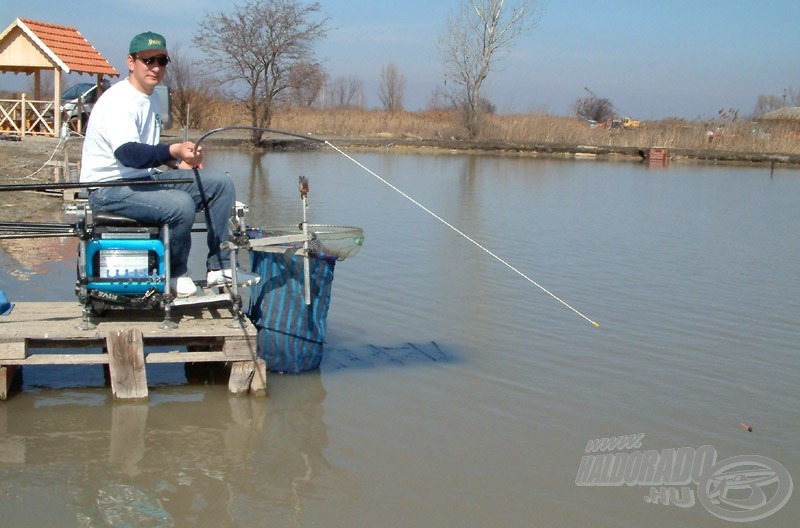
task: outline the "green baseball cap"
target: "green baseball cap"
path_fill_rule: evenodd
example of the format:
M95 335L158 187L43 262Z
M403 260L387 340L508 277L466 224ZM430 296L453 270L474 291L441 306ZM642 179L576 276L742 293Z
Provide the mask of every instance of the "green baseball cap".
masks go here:
M153 50L167 51L165 38L159 34L151 32L145 32L137 35L130 41L129 54L133 55L133 54L144 51Z

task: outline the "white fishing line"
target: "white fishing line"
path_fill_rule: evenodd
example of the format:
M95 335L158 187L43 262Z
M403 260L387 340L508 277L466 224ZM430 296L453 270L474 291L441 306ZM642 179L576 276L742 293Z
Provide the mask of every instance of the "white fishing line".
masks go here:
M317 142L324 143L374 177L445 225L465 239L517 274L549 296L594 326L599 327L600 325L560 298L515 267L466 234L445 220L437 214L400 189L352 157L329 141L309 135L304 135L266 128L247 126L228 126L212 130L201 136L196 143L196 147L208 136L227 130L255 130L279 134Z
M582 318L596 327L600 325L560 298L515 267L469 236L409 195L349 155L345 152L325 139L325 144L344 156L355 164L430 215L443 224L508 268L526 280Z

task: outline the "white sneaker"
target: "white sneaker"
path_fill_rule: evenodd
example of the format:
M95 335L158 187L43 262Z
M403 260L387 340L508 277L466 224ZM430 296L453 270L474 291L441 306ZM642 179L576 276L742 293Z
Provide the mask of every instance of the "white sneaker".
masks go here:
M191 278L187 276L182 276L175 278L170 279L170 287L171 291L176 297L183 298L196 295L197 291L197 287Z
M232 269L225 269L223 270L210 270L207 274L207 287L212 287L217 286L228 285L232 283ZM257 284L260 280L260 276L253 273L237 269L236 273L238 286L241 287L248 287Z

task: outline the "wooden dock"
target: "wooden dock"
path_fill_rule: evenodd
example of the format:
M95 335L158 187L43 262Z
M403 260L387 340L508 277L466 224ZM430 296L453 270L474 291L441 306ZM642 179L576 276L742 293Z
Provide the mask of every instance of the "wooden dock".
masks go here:
M82 307L76 302L20 302L8 316L0 317L0 400L5 400L19 368L24 366L47 365L108 365L111 388L116 399L146 399L148 395L146 365L160 363L223 362L230 365L229 391L238 394L265 394L267 387L266 363L256 356L256 328L248 321L237 321L228 308L190 308L172 309L172 320L179 324L176 329L162 329L163 312L159 310L136 311L110 311L103 317L92 317L97 328L85 330L79 328L82 318ZM148 352L147 347L175 348L169 351ZM76 354L67 349L81 349Z

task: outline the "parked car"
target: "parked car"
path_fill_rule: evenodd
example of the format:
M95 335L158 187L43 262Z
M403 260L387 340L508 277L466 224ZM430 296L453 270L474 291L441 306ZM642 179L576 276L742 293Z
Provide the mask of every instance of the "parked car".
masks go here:
M61 97L61 102L62 122L67 124L71 130L85 134L89 116L98 97L97 85L92 83L79 83L66 90Z
M62 103L61 107L62 115L62 121L73 131L84 134L86 129L91 112L99 96L96 83L78 83L67 90L61 95ZM155 88L160 95L162 112L161 116L163 128L168 129L172 127L170 93L167 86L160 85Z

